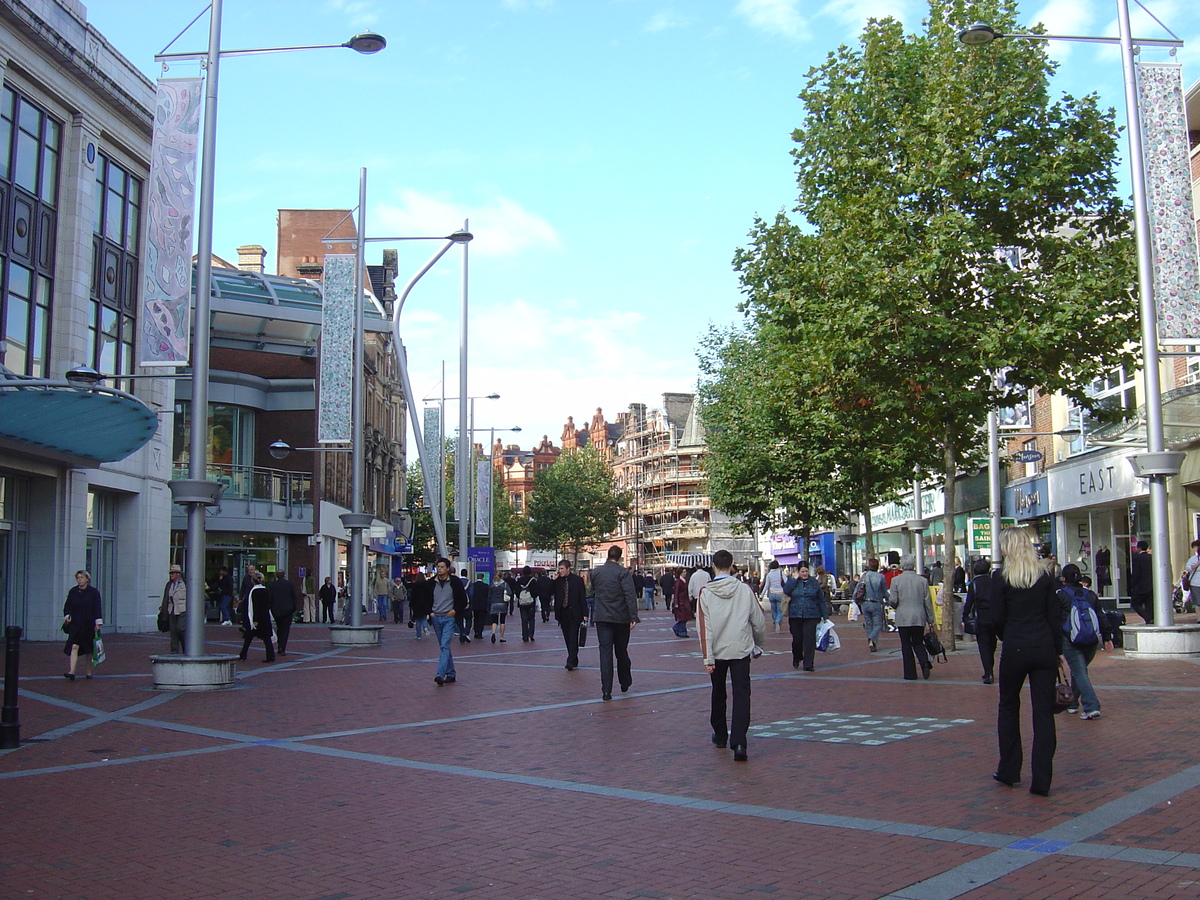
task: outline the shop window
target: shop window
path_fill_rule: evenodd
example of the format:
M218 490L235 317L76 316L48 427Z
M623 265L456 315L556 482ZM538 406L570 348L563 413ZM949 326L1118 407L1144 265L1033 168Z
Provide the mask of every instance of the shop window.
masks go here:
M1070 454L1076 454L1090 448L1086 441L1087 435L1102 425L1133 413L1137 409L1135 374L1119 365L1093 381L1086 389L1088 396L1099 402L1097 412L1091 412L1072 404L1068 410L1068 426L1081 429L1081 435L1069 442Z
M88 325L91 365L102 373L127 375L133 372L138 286L138 236L140 227L142 182L102 153L97 158L96 168L92 274L90 296L91 306ZM116 386L127 389L129 382L116 381Z
M230 405L210 404L208 420L208 442L207 461L210 466L226 470L246 468L254 466L255 410ZM175 419L174 446L173 458L176 469L187 469L190 451L191 403L178 403Z

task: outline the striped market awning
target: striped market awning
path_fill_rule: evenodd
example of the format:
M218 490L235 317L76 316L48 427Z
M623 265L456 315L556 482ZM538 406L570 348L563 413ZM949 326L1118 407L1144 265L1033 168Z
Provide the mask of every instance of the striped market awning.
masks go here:
M681 566L690 568L707 566L711 565L712 559L712 555L707 553L665 553L666 560L669 564Z

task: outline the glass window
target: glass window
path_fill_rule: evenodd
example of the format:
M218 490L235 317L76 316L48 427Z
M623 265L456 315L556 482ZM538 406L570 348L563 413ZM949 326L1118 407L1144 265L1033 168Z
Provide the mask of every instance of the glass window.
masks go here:
M104 309L103 322L97 330L98 343L93 343L94 365L100 372L115 374L131 374L135 365L134 352L138 281L138 232L140 217L141 181L101 152L96 168L92 295L93 302Z

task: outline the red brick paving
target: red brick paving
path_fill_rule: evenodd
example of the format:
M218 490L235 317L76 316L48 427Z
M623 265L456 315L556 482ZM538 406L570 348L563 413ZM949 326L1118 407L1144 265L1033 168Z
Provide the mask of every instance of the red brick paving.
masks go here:
M973 723L876 747L752 738L750 763L738 764L708 743L706 678L697 658L675 658L698 645L672 637L661 610L633 634L634 686L629 696L601 704L594 646L582 651L583 669L568 674L557 628L540 624L536 644L454 644L459 682L434 686L437 643L389 624L383 646L306 660L331 649L320 626L294 627L286 666L263 664L254 649L236 691L178 695L135 715L172 729L116 720L0 755L0 775L176 752L179 756L0 780L0 817L9 839L0 845L0 897L380 897L571 898L880 897L991 853L983 846L789 822L256 746L175 730L193 726L268 740L370 728L388 729L309 741L307 746L677 797L1029 837L1190 766L1200 729L1189 715L1197 666L1188 662L1143 662L1107 654L1092 666L1106 716L1091 723L1060 716L1054 794L1048 801L996 786L988 776L995 762L995 688L981 685L973 647L937 666L931 682L902 683L895 636L885 637L880 654L869 654L855 625L842 624L843 651L818 658L817 673L796 674L786 653L755 662L754 723L826 712L973 719ZM972 891L969 897L1200 897L1200 871L1186 867L1032 854L1031 865ZM159 635L108 637L109 658L93 681L65 682L60 647L44 643L23 645L22 689L108 712L151 700L148 655L165 649ZM1192 850L1198 792L1189 791L1088 840L1155 850ZM26 695L21 704L22 737L30 739L88 717ZM208 629L209 649L236 649L234 629ZM786 634L769 636L767 649L787 649Z

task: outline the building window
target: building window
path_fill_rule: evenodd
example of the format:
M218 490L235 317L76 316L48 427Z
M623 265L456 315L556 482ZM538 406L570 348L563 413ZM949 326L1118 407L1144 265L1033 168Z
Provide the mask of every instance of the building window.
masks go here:
M235 468L243 469L251 467L254 461L255 415L253 410L235 406L219 404L209 404L207 462L210 467L217 467L228 472ZM187 470L189 462L191 418L191 403L178 403L175 419L174 448L173 460L176 470Z
M114 625L115 613L117 554L117 499L115 494L88 489L85 515L87 539L85 567L91 575L91 582L101 594L104 621Z
M96 162L95 217L93 233L93 257L88 330L91 365L102 373L127 375L133 372L138 280L138 238L141 214L142 182L101 153ZM128 383L116 382L118 387L127 388Z
M1099 408L1110 414L1122 410L1131 415L1136 408L1136 384L1134 374L1119 365L1093 381L1086 390L1090 397L1099 401ZM1082 434L1070 442L1070 454L1082 453L1088 446L1085 439L1087 434L1095 430L1110 419L1107 414L1103 420L1073 404L1068 411L1068 427L1081 429Z
M0 362L15 373L37 377L48 377L56 218L56 205L61 124L7 85L0 92L0 235L4 236L0 244Z

